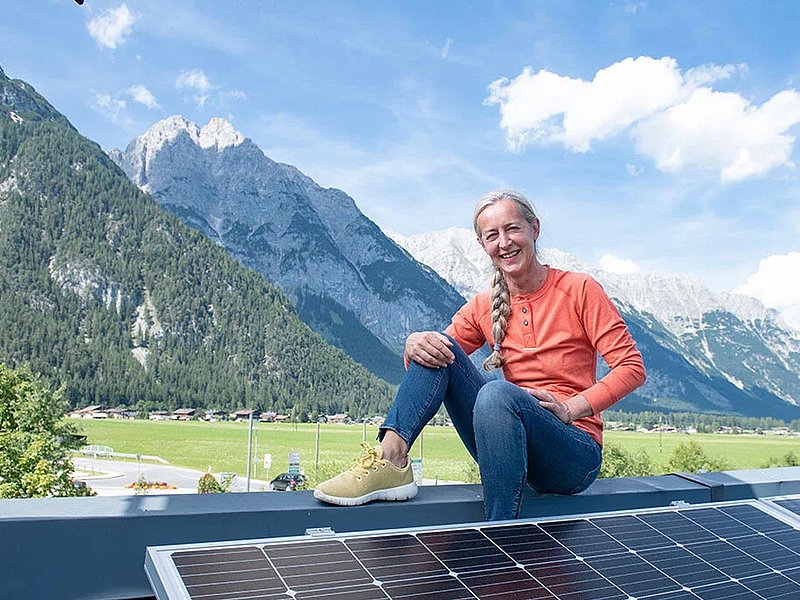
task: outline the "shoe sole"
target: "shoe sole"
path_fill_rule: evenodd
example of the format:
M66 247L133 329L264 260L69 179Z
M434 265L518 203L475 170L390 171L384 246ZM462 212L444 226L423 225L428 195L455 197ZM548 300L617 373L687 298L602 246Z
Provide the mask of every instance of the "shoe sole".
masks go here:
M412 499L417 495L418 489L417 483L412 483L388 489L378 490L359 497L341 497L328 495L318 489L314 489L314 497L324 502L337 505L346 506L352 506L361 505L369 502L382 500L385 501L402 501Z

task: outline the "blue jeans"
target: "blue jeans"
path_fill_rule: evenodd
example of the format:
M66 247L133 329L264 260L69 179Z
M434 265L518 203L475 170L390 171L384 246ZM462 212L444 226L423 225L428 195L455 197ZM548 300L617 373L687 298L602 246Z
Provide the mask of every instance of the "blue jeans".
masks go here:
M548 410L541 408L535 398L514 384L501 380L487 382L458 344L454 343L451 349L455 355L454 363L440 369L432 369L412 362L401 383L396 397L382 426L379 438L383 438L385 430L392 430L405 440L410 448L423 429L443 403L465 447L479 465L484 494L485 516L487 520L504 520L518 518L525 482L540 493L571 494L581 492L594 481L600 469L602 455L600 446L585 432L571 425L566 425Z

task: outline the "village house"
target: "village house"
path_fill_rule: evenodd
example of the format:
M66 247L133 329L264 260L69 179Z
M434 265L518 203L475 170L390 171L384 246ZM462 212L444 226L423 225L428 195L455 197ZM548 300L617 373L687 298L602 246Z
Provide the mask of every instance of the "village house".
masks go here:
M252 409L242 409L234 412L230 414L230 418L235 421L249 421L252 415L252 419L259 419L260 411Z
M227 412L222 410L213 409L205 410L205 415L201 418L206 421L213 422L227 419Z
M135 418L137 414L136 411L128 407L121 407L117 408L113 408L106 411L109 417L116 419L131 420Z
M341 424L350 423L351 421L350 417L345 413L339 413L341 414L327 415L327 422L330 424Z
M72 418L97 419L105 419L109 417L107 407L100 405L90 405L83 408L74 410L67 415Z
M194 419L197 413L196 409L192 408L181 408L173 411L172 415L175 420L186 421Z

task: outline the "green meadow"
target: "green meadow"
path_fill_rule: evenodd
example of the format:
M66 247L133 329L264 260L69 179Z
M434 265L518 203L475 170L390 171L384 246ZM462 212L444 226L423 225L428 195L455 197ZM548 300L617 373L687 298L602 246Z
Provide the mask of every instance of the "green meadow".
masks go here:
M158 421L87 420L80 423L89 443L110 446L117 452L160 456L173 465L211 471L215 473L230 471L242 475L247 471L248 423L188 421L190 422ZM288 453L295 450L301 453L301 466L312 479L323 479L348 466L359 453L359 443L365 438L370 443L374 443L378 427L355 425L320 425L319 430L319 461L315 461L317 428L316 424L258 423L254 426L253 447L253 476L260 479L275 475L286 470ZM798 452L800 441L796 438L766 435L727 435L666 433L606 432L605 440L629 450L641 449L648 453L657 470L664 473L671 450L682 442L697 441L710 456L724 459L736 469L761 467L772 457L782 456L791 451ZM453 428L428 426L412 451L412 457L423 457L424 478L445 480L474 481L477 475L475 466ZM272 466L268 475L263 468L263 458L266 453L272 454Z

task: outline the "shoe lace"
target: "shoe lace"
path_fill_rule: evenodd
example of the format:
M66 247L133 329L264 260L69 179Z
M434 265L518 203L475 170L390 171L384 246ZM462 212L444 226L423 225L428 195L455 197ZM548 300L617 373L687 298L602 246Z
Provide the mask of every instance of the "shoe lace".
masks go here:
M362 454L354 463L350 469L356 476L367 475L370 471L375 470L378 466L382 466L385 462L379 456L376 450L367 443L362 441L361 444L362 450Z

